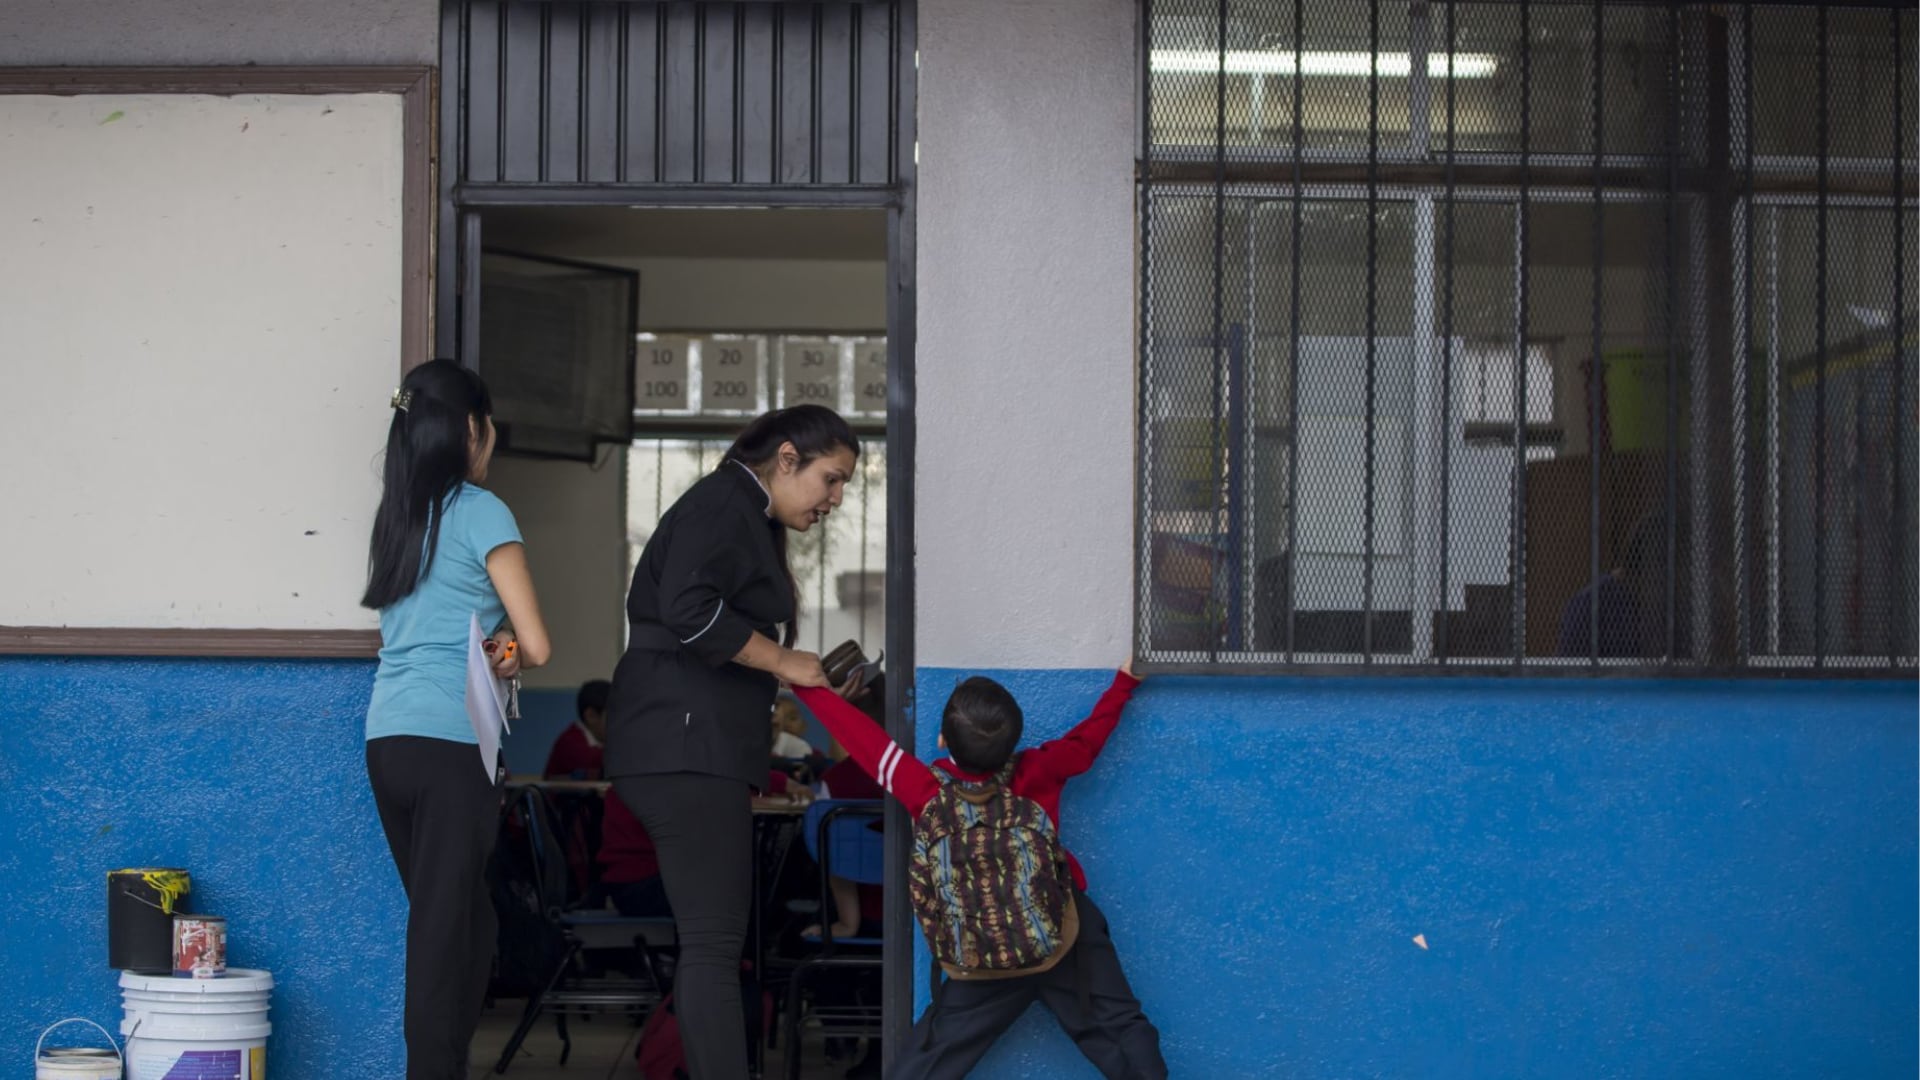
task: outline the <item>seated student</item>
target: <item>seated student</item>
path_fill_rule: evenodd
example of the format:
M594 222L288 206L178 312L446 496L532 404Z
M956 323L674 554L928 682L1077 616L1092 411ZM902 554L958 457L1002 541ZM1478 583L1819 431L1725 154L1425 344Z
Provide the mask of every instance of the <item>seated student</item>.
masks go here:
M991 679L972 677L958 685L944 707L941 742L953 756L930 769L889 739L882 728L830 690L800 689L799 696L852 757L915 817L915 860L909 870L915 909L934 955L947 975L888 1073L894 1080L964 1077L1033 1000L1043 1001L1102 1075L1112 1078L1166 1078L1158 1036L1127 983L1103 914L1087 895L1085 877L1077 861L1056 842L1060 795L1067 780L1091 768L1138 682L1128 667L1119 672L1090 715L1062 738L1017 752L1024 716L1010 692Z
M557 737L542 773L547 780L598 780L602 777L603 745L606 727L606 711L612 684L605 680L593 680L582 685L576 697L577 720Z
M797 703L789 698L783 697L776 703L772 718L772 738L771 757L778 760L803 761L814 757L819 753L804 737L804 722Z

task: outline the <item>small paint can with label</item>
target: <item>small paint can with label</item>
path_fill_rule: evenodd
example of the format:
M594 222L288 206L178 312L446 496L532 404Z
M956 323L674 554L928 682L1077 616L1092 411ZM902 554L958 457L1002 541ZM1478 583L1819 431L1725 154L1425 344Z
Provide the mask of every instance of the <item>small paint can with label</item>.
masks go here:
M220 916L180 914L175 916L173 923L173 973L176 977L202 979L218 978L226 974L227 929L226 920Z

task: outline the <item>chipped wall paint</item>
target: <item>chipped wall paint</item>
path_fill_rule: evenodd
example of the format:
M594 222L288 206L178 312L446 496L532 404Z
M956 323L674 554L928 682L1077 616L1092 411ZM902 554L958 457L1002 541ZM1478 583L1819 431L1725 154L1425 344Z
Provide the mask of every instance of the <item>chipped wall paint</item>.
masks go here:
M1912 1076L1916 1069L1916 689L1913 683L1164 679L1145 685L1094 770L1067 785L1062 836L1082 860L1136 991L1159 1028L1175 1077ZM985 673L1003 681L1024 704L1028 744L1060 734L1093 704L1108 672L919 669L919 745L934 745L940 705L960 677ZM978 1069L980 1076L1097 1076L1040 1008L1026 1015Z
M0 1001L0 1028L19 1047L56 1019L81 1015L116 1030L120 1013L116 974L107 968L105 905L108 870L173 865L192 871L191 909L228 918L230 965L274 972L270 1075L290 1077L399 1077L405 1070L400 1025L406 906L380 827L365 776L362 725L374 667L368 662L157 661L0 658L0 879L10 886L0 913L0 947L17 979ZM23 1049L0 1068L0 1076L22 1076L29 1056Z

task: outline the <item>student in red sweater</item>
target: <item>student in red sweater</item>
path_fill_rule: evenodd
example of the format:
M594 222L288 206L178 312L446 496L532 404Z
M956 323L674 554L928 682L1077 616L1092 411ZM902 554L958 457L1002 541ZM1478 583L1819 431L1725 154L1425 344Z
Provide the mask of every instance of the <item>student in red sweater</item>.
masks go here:
M1079 924L1078 937L1063 963L1033 975L978 981L948 979L896 1058L888 1080L928 1080L965 1077L998 1037L1037 999L1047 1006L1090 1061L1108 1078L1159 1080L1168 1076L1157 1033L1128 985L1103 914L1087 895L1084 870L1068 851ZM1037 802L1059 827L1060 797L1066 781L1091 769L1139 681L1128 667L1118 673L1089 716L1061 738L1024 751L1016 751L1024 723L1019 705L1002 685L976 676L957 686L943 711L941 745L953 755L934 764L945 777L903 751L874 721L830 690L802 689L795 691L860 766L917 818L945 783L986 784L1015 759L1007 791Z
M607 708L612 684L605 680L593 680L582 685L576 696L577 721L558 736L551 750L543 772L547 780L598 780L602 777Z

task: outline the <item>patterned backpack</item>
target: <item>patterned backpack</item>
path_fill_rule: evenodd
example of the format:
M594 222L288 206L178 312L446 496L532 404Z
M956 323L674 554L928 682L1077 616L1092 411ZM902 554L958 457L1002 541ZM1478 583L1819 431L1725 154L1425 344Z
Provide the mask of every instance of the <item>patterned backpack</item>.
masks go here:
M909 878L911 902L934 959L951 978L972 980L1016 977L1049 970L1065 956L1077 937L1078 921L1069 866L1050 817L1036 801L1005 790L1014 768L1011 762L996 779L977 786L958 782L935 769L941 788L915 820Z

